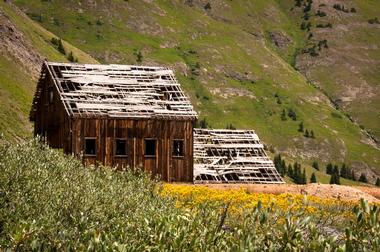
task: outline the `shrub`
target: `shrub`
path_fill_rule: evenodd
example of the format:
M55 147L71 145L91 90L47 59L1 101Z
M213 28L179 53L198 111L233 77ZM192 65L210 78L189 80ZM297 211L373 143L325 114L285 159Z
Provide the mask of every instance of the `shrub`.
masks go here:
M288 110L288 117L289 117L294 121L298 120L297 119L296 112L291 108L289 109Z
M351 204L340 201L324 201L311 197L279 195L278 202L282 204L268 203L275 196L267 195L242 195L246 199L255 196L257 201L242 202L238 196L245 192L240 191L236 192L222 191L229 197L227 201L210 199L213 194L209 194L198 187L193 189L200 192L204 201L198 201L191 193L188 199L176 194L164 194L166 185L163 186L138 169L116 170L105 167L83 167L79 160L50 149L35 139L27 142L16 144L0 143L0 225L0 251L184 251L323 251L327 249L333 251L378 251L380 247L379 207L363 201L350 212ZM285 210L282 205L289 206Z
M206 11L211 10L211 5L212 4L208 3L204 6L204 8Z
M368 23L373 24L380 24L380 23L377 17L371 19L370 20L369 18Z
M59 41L60 40L54 37L51 38L51 43L54 45L58 46Z
M327 16L326 15L326 13L322 11L318 10L316 14L316 16L323 17Z
M137 63L141 63L143 60L143 56L140 50L136 50L135 49L134 54L136 57L136 61Z

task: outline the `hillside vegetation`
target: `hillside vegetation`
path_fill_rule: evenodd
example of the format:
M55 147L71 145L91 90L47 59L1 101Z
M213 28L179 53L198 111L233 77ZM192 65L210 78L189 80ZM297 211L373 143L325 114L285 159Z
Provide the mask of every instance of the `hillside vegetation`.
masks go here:
M131 171L116 171L102 167L84 169L80 161L74 158L62 155L59 151L50 149L35 139L20 144L0 143L0 206L0 250L31 251L73 250L88 251L236 251L244 250L255 251L319 251L328 249L330 251L376 251L380 249L380 208L365 202L357 203L286 195L246 195L241 191L220 194L228 198L207 196L219 196L210 190L203 194L200 187L192 187L192 191L184 191L175 186L163 188L146 175Z
M10 139L24 139L31 136L32 127L29 122L28 117L37 80L43 60L60 61L64 62L68 61L67 56L59 52L54 44L51 43L51 39L57 37L36 23L31 20L23 13L11 5L1 1L0 4L0 133ZM66 42L62 42L67 52L72 52L80 62L96 63L97 61L90 56Z
M175 68L177 77L190 97L202 120L206 120L210 127L224 127L231 123L234 127L255 129L271 151L284 153L290 160L298 160L309 166L314 159L325 165L329 161L349 164L359 174L364 171L372 182L380 171L380 149L375 141L379 127L378 58L379 24L369 24L368 19L375 16L380 4L376 1L344 1L346 7L355 8L355 12L345 13L332 6L343 1L241 1L221 1L211 2L199 0L145 1L62 1L34 1L16 0L15 2L21 9L42 26L73 44L103 63L166 65ZM315 138L307 137L297 130L301 121L305 130L313 131ZM316 28L318 24L326 25L330 22L333 28ZM316 16L317 11L326 12L324 17ZM354 88L360 92L346 94Z

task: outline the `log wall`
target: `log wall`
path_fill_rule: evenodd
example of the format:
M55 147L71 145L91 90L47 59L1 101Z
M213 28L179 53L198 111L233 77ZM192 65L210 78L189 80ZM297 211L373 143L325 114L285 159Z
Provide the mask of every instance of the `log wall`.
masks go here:
M162 180L167 181L176 181L193 182L193 140L192 121L144 120L116 119L91 119L79 118L72 121L72 141L71 152L82 157L84 164L95 164L98 162L110 166L141 168L145 171L150 173L154 176L159 175ZM83 154L85 147L85 138L96 138L96 155L87 155ZM116 139L125 139L127 143L127 156L115 156L116 149L115 142ZM156 140L156 152L154 156L149 156L145 155L145 139L152 139ZM173 156L173 146L174 140L184 140L184 152L182 157L177 157Z

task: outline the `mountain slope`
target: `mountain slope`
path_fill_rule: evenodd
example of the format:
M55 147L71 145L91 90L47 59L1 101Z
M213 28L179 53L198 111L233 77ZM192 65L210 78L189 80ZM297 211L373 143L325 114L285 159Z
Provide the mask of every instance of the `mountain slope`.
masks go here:
M28 117L36 82L43 59L61 61L67 61L66 55L60 54L50 41L55 36L31 20L23 13L13 6L4 2L0 2L0 109L0 131L5 137L15 139L24 138L31 135L32 126L29 122ZM67 51L72 51L80 62L96 63L97 61L92 58L78 49L63 41L64 46Z
M375 18L380 18L380 1L355 1L317 0L311 5L310 18L306 21L304 17L305 9L304 4L300 7L294 7L294 1L281 1L284 8L291 17L299 22L311 23L310 31L305 31L311 38L307 40L305 48L318 48L317 44L326 41L327 49L323 45L321 50L316 50L318 55L313 56L309 53L299 54L297 58L297 66L309 79L326 93L337 107L347 112L350 117L368 131L376 141L380 143L380 23L374 21ZM320 27L329 23L332 27Z
M110 63L164 64L175 68L178 78L191 98L202 119L206 118L211 127L223 127L232 123L236 128L254 128L271 149L284 153L289 157L309 163L315 159L325 163L331 161L348 163L356 169L358 173L365 170L370 175L380 172L380 151L367 135L331 103L330 99L293 67L298 64L297 53L307 45L307 34L299 28L299 20L290 15L287 4L295 5L293 1L220 1L214 2L190 0L184 1L133 1L61 1L32 1L18 0L14 2L28 15L39 21L41 25L90 54L101 62ZM306 138L298 129L301 120L308 132L313 131L315 138ZM288 114L297 120L292 120Z

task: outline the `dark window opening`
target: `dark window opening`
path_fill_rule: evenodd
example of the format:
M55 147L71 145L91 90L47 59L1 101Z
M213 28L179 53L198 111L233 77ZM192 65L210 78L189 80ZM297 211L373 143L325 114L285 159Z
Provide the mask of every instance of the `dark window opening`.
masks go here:
M156 154L156 140L154 139L146 139L145 142L145 155L148 156L155 156Z
M96 154L96 138L86 138L85 141L85 155L95 156Z
M182 140L174 140L173 142L173 146L172 155L175 157L183 157L184 155L184 141Z
M126 139L116 139L115 142L115 155L118 156L126 156L127 154L127 143Z

